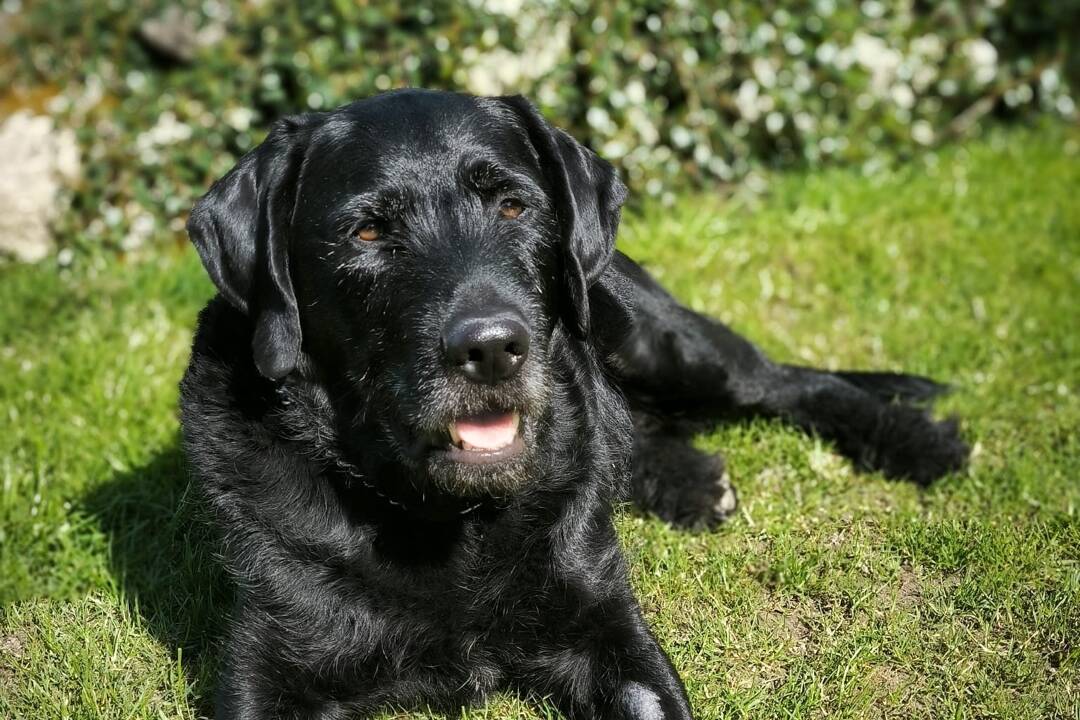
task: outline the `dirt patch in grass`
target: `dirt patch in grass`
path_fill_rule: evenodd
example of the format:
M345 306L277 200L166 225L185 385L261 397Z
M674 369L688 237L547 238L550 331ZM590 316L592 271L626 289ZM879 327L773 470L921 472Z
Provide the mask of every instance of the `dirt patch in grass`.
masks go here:
M904 609L915 607L922 600L922 590L919 576L913 569L907 566L901 566L898 581L896 588L896 601L899 606Z
M914 608L922 602L923 596L923 580L917 572L911 567L905 565L900 568L897 579L881 586L878 591L877 598L880 605L888 606L894 603L896 608L902 610L909 610Z
M0 636L0 657L7 656L17 659L22 656L24 649L26 640L25 636L18 634L12 634L8 635Z
M869 684L873 687L876 700L871 704L875 712L873 717L889 718L898 716L898 711L901 707L904 717L924 717L926 708L920 698L922 694L915 679L909 672L891 665L883 665L874 668L869 677Z
M28 637L22 633L6 633L0 636L0 687L8 688L13 686L16 675L15 665L24 655Z
M776 628L775 632L776 636L782 638L785 644L795 656L803 657L807 652L811 632L809 628L803 621L801 616L807 611L797 605L789 604L783 607L768 610L769 623Z
M876 668L871 676L875 685L879 687L884 693L891 694L902 690L911 686L912 682L911 675L904 670L891 666L880 666Z

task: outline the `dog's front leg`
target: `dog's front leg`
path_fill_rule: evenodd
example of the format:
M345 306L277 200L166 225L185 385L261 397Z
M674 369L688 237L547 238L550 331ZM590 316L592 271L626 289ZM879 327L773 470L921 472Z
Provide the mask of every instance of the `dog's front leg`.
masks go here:
M313 692L294 689L293 685L304 675L299 672L287 682L275 678L276 673L286 670L281 666L270 672L266 669L258 669L245 662L242 671L231 667L222 679L217 694L215 719L220 720L343 720L355 717L354 705L345 705L330 699L317 697Z
M693 718L682 682L667 656L643 626L638 632L642 634L627 655L615 661L620 680L609 688L604 688L603 696L607 697L609 692L614 699L607 708L604 717L622 720L672 720ZM597 660L603 662L603 656Z
M240 605L226 652L225 663L216 696L215 720L344 720L355 717L356 702L343 703L333 699L325 687L326 680L314 668L296 664L304 653L289 645L289 641L269 629L268 615Z
M535 650L526 662L525 690L531 695L548 698L571 720L690 720L692 715L683 685L675 669L646 626L636 602L628 592L617 599L605 602L575 620L569 621L553 642Z
M343 720L356 716L352 708L331 700L316 699L304 693L291 691L281 686L273 687L264 682L262 678L248 677L234 677L227 680L218 691L215 718L219 720L266 720L270 718L277 720Z

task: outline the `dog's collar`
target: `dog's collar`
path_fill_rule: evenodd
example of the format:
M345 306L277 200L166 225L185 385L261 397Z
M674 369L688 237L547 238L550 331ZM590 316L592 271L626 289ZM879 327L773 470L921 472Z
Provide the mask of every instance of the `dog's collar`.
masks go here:
M357 482L393 507L406 511L415 511L433 508L436 504L429 501L427 497L423 495L416 499L407 501L392 496L370 480L353 465L339 457L333 457L332 461L335 467L344 477L347 484ZM467 505L462 508L450 508L458 515L467 515L488 505L487 501L482 500ZM454 504L460 499L439 497L438 507L445 508L449 505Z

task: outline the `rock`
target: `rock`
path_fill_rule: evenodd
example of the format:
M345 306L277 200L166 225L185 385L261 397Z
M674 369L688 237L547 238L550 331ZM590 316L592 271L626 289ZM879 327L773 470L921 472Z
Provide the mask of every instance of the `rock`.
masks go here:
M193 61L197 47L197 29L196 19L193 13L185 12L178 5L171 5L165 9L160 16L146 19L138 26L138 38L152 50L174 62L185 64Z
M51 225L61 211L58 193L64 183L72 181L78 176L80 165L78 148L73 131L55 128L51 118L20 111L10 116L0 124L0 254L11 255L24 262L33 262L44 258L52 247Z
M221 20L209 22L200 28L198 15L190 11L185 11L178 3L166 7L159 15L143 20L138 27L137 36L144 45L160 56L172 62L180 64L189 64L193 62L199 49L217 43L224 37L225 27Z

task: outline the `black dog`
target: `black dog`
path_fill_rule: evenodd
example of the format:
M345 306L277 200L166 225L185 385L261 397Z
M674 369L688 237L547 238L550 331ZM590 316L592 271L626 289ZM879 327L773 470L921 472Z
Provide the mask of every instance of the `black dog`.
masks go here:
M861 467L925 482L963 465L967 451L953 422L936 422L906 401L929 399L942 388L927 379L895 374L832 373L776 364L725 327L681 306L613 245L626 191L610 165L549 124L521 97L485 98L406 90L358 102L335 111L285 119L194 207L188 230L219 293L201 315L189 369L181 385L186 448L223 533L224 553L240 592L219 699L219 718L335 718L369 714L384 705L456 708L502 690L551 699L571 718L688 718L692 715L680 679L647 627L631 591L611 519L613 503L626 497L682 526L712 526L736 507L720 461L688 445L695 424L756 415L782 418L826 438Z

